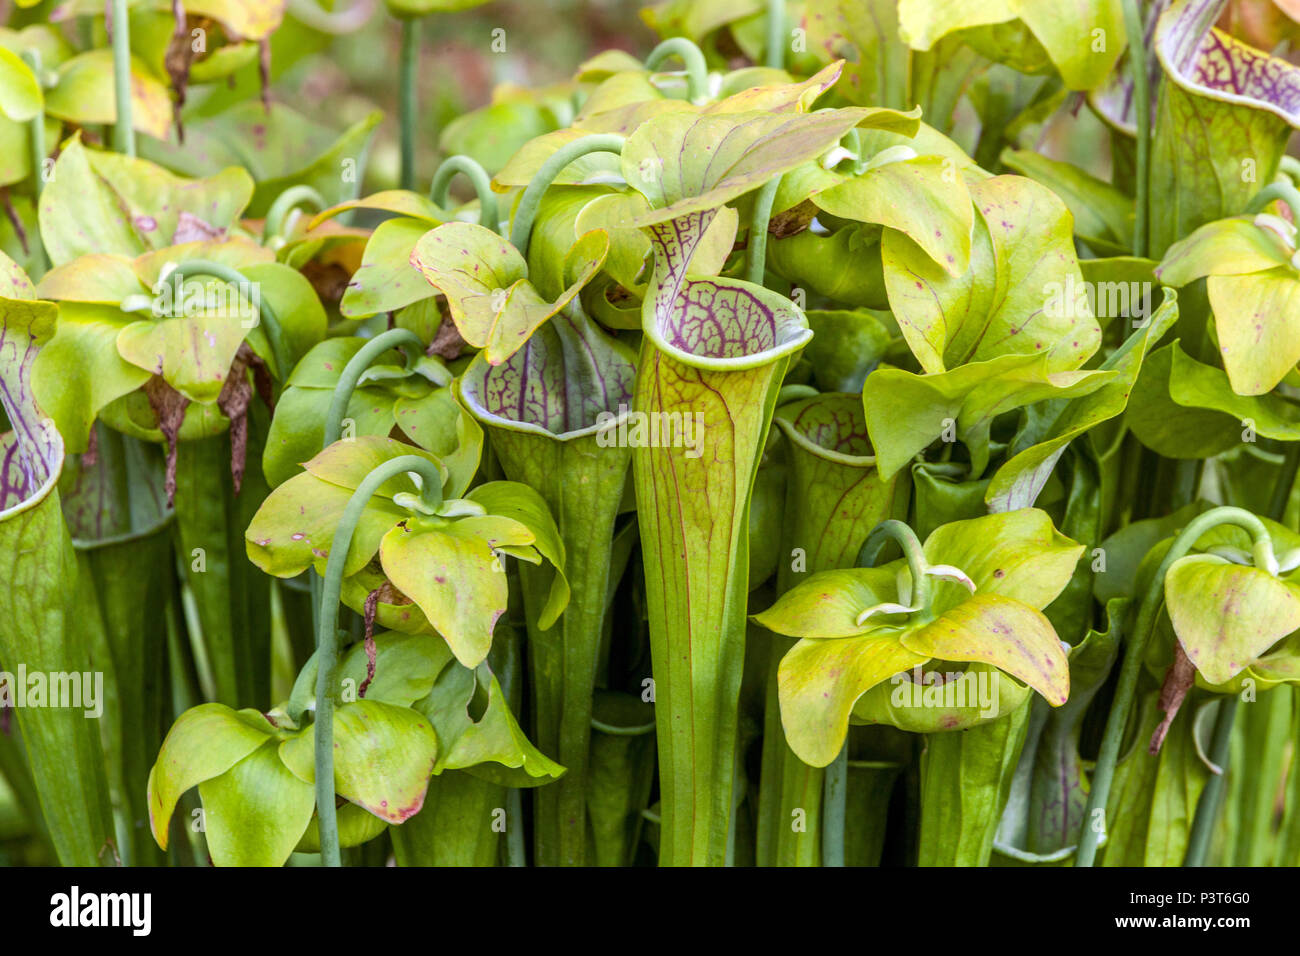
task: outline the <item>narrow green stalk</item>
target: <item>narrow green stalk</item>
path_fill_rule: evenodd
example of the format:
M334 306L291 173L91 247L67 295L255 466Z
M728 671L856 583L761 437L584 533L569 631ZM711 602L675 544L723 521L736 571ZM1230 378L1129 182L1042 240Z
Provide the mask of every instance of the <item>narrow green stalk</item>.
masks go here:
M781 182L782 176L776 176L763 185L756 196L749 235L749 244L747 262L747 280L756 284L762 285L764 280L768 231L773 204Z
M288 189L279 194L267 212L263 230L263 243L282 238L285 232L285 221L290 212L304 203L313 206L317 212L326 209L327 203L319 192L312 187L304 184L299 184Z
M561 147L546 160L530 181L519 201L510 233L510 242L523 256L527 257L529 241L539 207L546 190L563 169L578 158L593 152L607 152L621 154L625 138L616 134L592 134L571 142Z
M29 148L35 194L39 198L45 182L43 166L47 155L44 130L45 114L43 108L29 123ZM42 60L39 51L33 49L23 51L22 57L43 87L42 76Z
M314 742L316 806L323 865L336 867L341 865L334 782L333 724L338 656L338 620L343 571L354 534L370 498L385 482L402 473L412 472L422 477L421 497L425 504L435 508L440 505L442 477L433 461L419 456L408 455L395 458L378 466L365 477L349 499L331 545L322 588L322 600L317 637L317 670Z
M472 183L480 207L479 224L499 234L501 230L496 194L492 191L490 179L485 169L472 157L458 154L449 157L441 163L433 178L430 189L429 198L442 209L447 209L449 184L457 174L464 174Z
M399 66L400 177L400 188L408 190L414 189L418 101L417 80L420 47L421 21L417 18L403 18Z
M655 71L666 61L675 56L681 59L686 68L687 90L688 99L696 103L702 102L707 96L708 73L706 60L700 48L690 40L684 37L675 37L663 41L652 50L645 60L645 68L649 71Z
M511 788L507 793L508 819L505 842L506 865L510 867L523 867L527 866L525 836L523 824L523 812L522 791L517 788Z
M1173 542L1143 595L1131 639L1126 650L1119 678L1093 775L1088 803L1084 815L1075 866L1092 867L1104 827L1093 824L1098 809L1104 814L1127 721L1130 713L1147 646L1163 601L1163 585L1166 574L1174 562L1185 556L1206 532L1221 525L1237 525L1250 533L1254 542L1257 558L1272 553L1271 538L1263 523L1253 514L1236 507L1219 507L1201 515L1189 523Z
M776 69L783 69L785 65L785 30L786 8L785 0L767 0L765 60L767 66Z
M1124 20L1129 49L1129 64L1132 76L1137 124L1136 195L1134 256L1145 257L1147 253L1148 238L1150 161L1152 129L1151 104L1144 25L1142 19L1140 0L1123 0Z
M422 351L425 345L414 332L399 327L378 334L368 342L349 360L336 384L326 416L322 448L327 448L341 438L343 421L360 378L377 358L391 349L405 345ZM322 578L313 568L308 571L314 630L318 631L322 592Z
M116 110L113 137L114 148L117 152L131 157L135 157L135 144L133 124L133 110L131 96L131 63L128 0L111 0L112 18L112 42L115 102Z
M826 768L824 779L822 821L823 826L822 847L822 866L827 867L845 867L845 835L847 791L848 754L849 746L847 738L837 758Z
M256 284L246 278L241 272L226 264L204 259L193 259L180 262L166 278L172 288L174 300L179 299L185 279L210 276L240 288L246 286L256 288ZM258 293L256 297L260 320L263 325L276 367L277 376L282 382L286 380L291 370L278 318L271 304Z

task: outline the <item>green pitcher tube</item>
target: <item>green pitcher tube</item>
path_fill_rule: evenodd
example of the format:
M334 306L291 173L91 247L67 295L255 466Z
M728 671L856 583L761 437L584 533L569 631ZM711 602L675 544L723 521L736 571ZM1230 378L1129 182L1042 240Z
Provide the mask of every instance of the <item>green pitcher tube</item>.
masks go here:
M605 621L615 523L626 482L631 449L619 441L618 427L628 418L635 367L633 351L599 330L574 306L539 329L527 346L496 367L479 355L458 383L461 400L485 429L507 477L537 489L553 512L563 540L571 599L560 619L546 628L539 621L550 585L550 571L526 565L520 568L528 614L528 648L537 746L568 769L560 780L535 791L535 845L539 865L584 865L587 855L586 771L591 732L592 700Z
M777 567L777 593L783 593L808 573L853 566L862 540L882 521L906 510L911 481L906 469L883 481L876 470L860 396L846 393L828 393L785 404L776 410L773 420L782 433L789 468L781 549ZM825 770L802 763L784 741L777 692L777 664L796 640L774 634L768 675L759 812L758 865L818 865L822 782Z

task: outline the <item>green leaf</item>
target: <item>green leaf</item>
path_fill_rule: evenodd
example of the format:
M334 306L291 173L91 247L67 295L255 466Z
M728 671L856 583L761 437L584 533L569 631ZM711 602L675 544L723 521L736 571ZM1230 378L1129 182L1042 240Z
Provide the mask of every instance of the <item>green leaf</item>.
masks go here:
M364 699L406 707L427 696L440 675L452 660L452 655L445 641L430 635L413 635L388 632L374 635L375 653L374 677L366 687ZM358 642L347 651L340 662L337 673L339 686L358 690L366 681L369 663L367 651L363 642ZM440 736L444 748L443 757L451 741Z
M502 786L529 787L549 783L563 775L565 769L540 752L525 736L510 709L497 677L482 663L474 671L453 664L429 696L415 704L416 709L429 716L443 744L435 772L464 769ZM479 696L487 698L479 710L477 719L470 715L470 704Z
M1277 234L1255 224L1254 217L1242 216L1210 222L1196 229L1192 234L1170 246L1156 272L1157 277L1166 284L1179 287L1207 276L1229 276L1268 271L1278 266L1289 265L1290 260Z
M814 334L804 351L803 357L811 367L818 387L825 392L844 392L861 393L866 377L883 359L892 339L889 329L882 320L869 310L811 310L805 313L808 323Z
M969 186L980 215L976 224L969 271L956 278L938 267L914 242L895 230L885 231L881 251L890 304L911 350L927 372L941 372L961 365L1009 355L1046 355L1046 372L1058 372L1078 368L1095 352L1100 342L1100 329L1086 301L1081 302L1075 292L1085 289L1072 243L1072 218L1064 204L1046 188L1022 177L1000 176Z
M221 316L135 321L120 331L116 341L117 351L124 359L147 372L162 376L167 383L191 400L203 404L215 403L224 386L232 361L248 330L242 326L243 320L237 316Z
M724 78L724 92L746 83L751 84L705 106L702 111L707 114L740 113L759 110L774 113L808 113L813 111L813 103L824 93L837 85L843 64L834 61L805 80L781 82L792 78L782 71L768 71L762 68L736 71ZM873 105L869 111L869 122L880 127L894 127L900 130L912 130L918 115Z
M100 411L114 400L133 392L150 378L149 372L127 362L119 355L116 345L117 336L134 321L134 317L110 306L63 303L59 309L59 321L54 337L37 357L33 367L33 388L40 404L48 412L66 441L69 453L85 451L93 422Z
M20 56L6 48L0 46L0 113L6 118L18 123L25 123L40 115L43 108L44 98L39 80Z
M430 230L430 223L425 219L403 218L388 219L377 227L367 242L361 263L353 274L338 308L345 317L361 317L399 309L432 296L436 291L423 282L410 260L419 240Z
M848 130L873 118L869 110L851 108L806 114L772 114L757 112L697 115L673 112L649 119L627 138L621 156L622 176L639 192L611 197L602 205L601 224L611 228L641 227L664 222L697 212L716 208L833 147Z
M513 519L491 516L407 523L415 527L396 526L384 538L380 548L384 572L395 587L408 596L447 642L460 662L467 667L476 667L487 656L496 622L506 609L508 597L506 577L498 549L531 546L535 539L533 533Z
M354 490L318 478L308 473L301 473L284 482L271 493L255 514L245 533L245 542L249 560L266 573L285 578L293 577L314 566L323 573L333 541L334 533ZM409 513L381 495L375 495L365 508L353 536L344 571L346 577L364 568L378 551L383 537Z
M821 236L809 228L788 237L768 242L768 269L794 285L848 307L864 307L876 310L887 310L888 302L881 264L880 241L883 229L877 224L852 224L836 230L828 236Z
M1203 458L1223 452L1256 435L1281 441L1300 439L1300 415L1292 405L1276 395L1242 396L1235 393L1224 371L1193 360L1175 342L1150 354L1130 400L1126 421L1142 444L1170 458Z
M1050 189L1064 201L1074 219L1074 232L1084 241L1100 249L1127 250L1131 249L1134 224L1133 200L1114 186L1071 164L1051 159L1029 150L1016 150L1008 148L1000 156L1001 163L1012 171L1037 181Z
M11 299L19 299L30 300L37 298L36 289L25 271L10 257L0 251L0 297ZM51 296L42 296L47 299Z
M318 453L322 445L325 421L333 393L324 388L290 386L279 395L264 449L263 470L269 484L274 488L300 472L302 464ZM345 417L353 421L356 435L388 436L395 424L393 395L382 389L360 387L355 390L345 412ZM319 347L348 346L353 352L363 343L360 339L330 338Z
M505 240L484 227L465 223L447 223L427 233L417 242L410 261L436 289L446 295L451 314L462 337L473 346L484 349L490 364L500 364L520 349L538 327L564 308L599 270L609 250L609 236L602 230L594 230L577 239L570 253L575 279L556 301L548 302L527 279L528 268L521 254Z
M128 296L144 293L146 289L131 259L121 255L88 253L51 269L42 276L38 287L42 297L57 300L101 304L119 304Z
M534 102L532 90L526 92L527 101L518 95L503 95L503 87L497 87L492 104L456 117L443 128L438 137L439 148L444 155L466 154L480 162L489 174L503 168L513 155L535 138L555 130L564 124L556 115L572 115L572 108L566 100L553 104L544 96L540 102Z
M206 703L189 709L178 718L169 731L149 776L148 791L151 827L156 841L165 850L168 845L168 826L177 801L181 795L192 787L221 775L272 739L273 727L255 710L237 712L222 704Z
M580 127L566 127L534 137L524 144L493 177L494 184L501 187L526 187L548 159L563 146L589 135L593 131L586 121ZM596 151L579 157L563 168L551 182L555 185L621 184L623 180L618 155L607 151ZM602 87L594 91L584 108L584 114L596 108ZM686 108L684 103L673 101L675 106Z
M927 537L924 546L925 557L930 563L953 565L964 571L976 585L976 595L994 595L1015 600L1041 610L1055 599L1072 576L1084 548L1056 530L1050 516L1040 509L1026 508L946 523ZM970 598L970 593L960 584L940 580L935 583L934 607L941 612Z
M426 459L438 466L445 479L446 471L437 458L422 449L381 436L362 436L333 444L308 461L305 466L307 472L322 480L350 490L358 488L367 475L377 467L395 458L412 455ZM395 476L382 484L376 491L377 496L391 498L400 493L417 493L421 488L412 477L404 473Z
M199 783L199 793L203 805L206 845L216 866L280 866L287 860L305 831L314 813L315 797L312 786L297 777L281 761L274 746L268 741L222 774Z
M858 624L859 615L868 608L899 599L895 576L902 568L896 563L878 568L853 568L818 572L785 592L768 610L753 616L754 622L778 634L809 639L844 638L867 635L879 626L876 620Z
M392 213L400 217L424 220L427 224L426 229L442 224L449 218L448 213L440 208L424 195L407 190L396 189L381 191L362 198L347 200L329 207L316 214L309 224L309 229L315 229L327 220L351 209L364 209Z
M229 230L252 196L252 181L246 171L233 167L206 179L184 180L145 160L87 150L77 138L65 146L54 166L53 174L40 199L40 233L52 264L56 266L88 253L109 253L133 257L145 251L172 245L188 220L197 220L212 230Z
M1235 564L1215 555L1199 554L1182 557L1171 566L1165 578L1165 602L1178 639L1197 670L1212 684L1225 683L1290 633L1300 630L1300 588L1270 575L1266 570Z
M1206 283L1225 369L1234 393L1247 396L1264 395L1272 391L1300 363L1300 324L1295 315L1300 303L1300 277L1290 266L1263 273L1237 276L1211 276Z
M962 276L970 266L974 214L968 189L955 168L944 157L924 156L908 161L886 163L816 194L812 201L821 209L840 218L878 223L906 234L936 263L951 276Z
M890 477L955 423L956 436L970 450L972 476L981 475L988 462L990 430L994 419L1004 412L1052 399L1069 399L1097 391L1116 378L1114 371L1052 371L1050 355L1042 353L1035 355L1006 354L986 360L967 363L941 373L919 375L892 368L878 369L867 378L863 393L864 409L880 472Z
M277 369L269 344L262 345L267 331L261 326L260 314L249 334L250 342L267 363L273 374L281 381L289 375L293 367L312 347L325 338L328 322L325 310L311 282L298 270L278 262L258 262L241 267L241 273L258 291L259 296L272 308L280 325L281 335L290 369Z
M284 8L275 3L269 3L264 0L187 0L185 11L191 15L208 17L217 21L227 28L227 35L252 40L259 40L270 36L283 22Z
M1166 290L1165 301L1142 329L1136 333L1138 340L1109 366L1117 375L1095 391L1063 403L1041 440L1015 455L997 470L986 493L990 510L1002 511L1031 506L1050 477L1059 457L1069 443L1094 427L1124 412L1148 352L1176 322L1178 317L1177 301L1171 290Z
M490 514L504 516L520 523L535 536L531 543L556 570L547 601L536 622L541 629L550 628L569 603L570 591L564 571L566 561L564 544L551 512L542 496L534 488L520 482L496 481L480 485L469 492L469 498L483 505Z
M782 724L788 744L800 759L813 766L828 766L843 747L853 706L864 693L898 673L924 664L930 658L909 651L899 643L895 635L879 636L868 634L831 640L801 640L781 659L778 678Z
M388 829L389 825L383 818L370 813L359 805L345 802L337 811L337 823L340 848L346 848L360 845L370 841ZM319 840L318 819L314 814L296 849L297 852L310 853L319 853L321 849Z
M943 613L938 620L914 630L905 631L899 639L902 646L917 654L944 660L988 663L1020 679L1039 692L1055 707L1064 704L1069 694L1069 673L1067 659L1055 630L1044 614L1029 605L994 594L976 593Z
M437 737L427 717L409 708L364 699L340 705L334 713L334 771L336 793L389 823L399 824L420 810L439 749ZM315 781L314 752L314 733L309 727L301 733L280 743L279 757L295 776L309 784Z
M193 119L186 124L185 144L148 140L139 144L141 155L190 177L223 165L242 167L257 185L246 214L256 217L264 216L277 196L291 186L301 184L312 186L330 205L355 197L370 141L383 113L374 110L341 133L300 114L282 103L273 102L269 111L253 98L221 112L214 118ZM340 175L351 169L354 175Z
M846 60L836 91L855 105L866 105L893 102L891 84L902 80L907 71L906 59L909 52L898 36L897 5L893 0L870 0L866 2L851 0L809 0L804 5L803 27L807 30L808 46L830 60ZM931 116L928 107L924 115Z
M928 50L939 39L953 32L1020 19L1046 50L1068 88L1086 90L1098 86L1111 72L1124 48L1124 28L1122 0L1093 0L1056 6L1044 5L1033 0L966 0L958 4L950 0L901 0L899 8L899 31L903 40L915 50ZM1103 41L1100 45L1095 41L1099 35Z
M116 123L116 102L114 94L114 68L112 51L108 49L86 51L68 60L59 67L56 84L45 97L45 109L51 115L79 126ZM141 60L132 58L130 69L132 111L131 118L135 130L157 139L165 139L169 134L172 118L172 101L166 86L151 75Z

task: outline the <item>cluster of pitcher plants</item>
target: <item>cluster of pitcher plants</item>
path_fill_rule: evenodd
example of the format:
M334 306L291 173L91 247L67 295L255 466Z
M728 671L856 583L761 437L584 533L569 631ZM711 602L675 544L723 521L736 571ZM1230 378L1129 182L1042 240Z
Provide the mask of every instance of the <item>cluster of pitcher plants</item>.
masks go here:
M419 34L474 0L385 0L399 24L400 188L366 191L366 159L380 113L339 132L276 101L276 59L348 40L357 12L262 0L16 2L0 35L0 582L0 858L72 865L1300 865L1300 499L1294 494L1300 451L1300 165L1285 154L1300 117L1300 68L1267 53L1300 33L1268 0L1083 0L1067 4L981 0L667 0L641 11L664 41L650 50L600 52L566 81L535 90L513 86L439 131L422 122L416 77L441 68ZM416 183L416 157L446 156L430 183Z

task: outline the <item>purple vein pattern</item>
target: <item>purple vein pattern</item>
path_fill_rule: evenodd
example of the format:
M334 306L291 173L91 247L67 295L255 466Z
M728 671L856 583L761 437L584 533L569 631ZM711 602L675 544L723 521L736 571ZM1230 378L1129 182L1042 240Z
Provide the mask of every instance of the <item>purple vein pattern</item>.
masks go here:
M60 467L62 455L62 443L57 431L45 421L35 401L31 387L31 368L40 347L53 331L55 311L51 304L34 301L0 299L0 400L13 430L0 438L0 511L15 506L33 496Z
M464 380L463 393L467 402L479 410L506 420L537 426L559 436L594 426L601 412L613 412L631 403L635 374L635 364L616 350L591 323L560 312L532 335L523 347L497 367L481 363Z
M703 210L649 227L658 277L654 303L655 321L663 338L678 349L701 358L734 358L757 354L777 346L780 316L746 287L726 280L703 278L687 279L686 272L690 259L716 211Z

